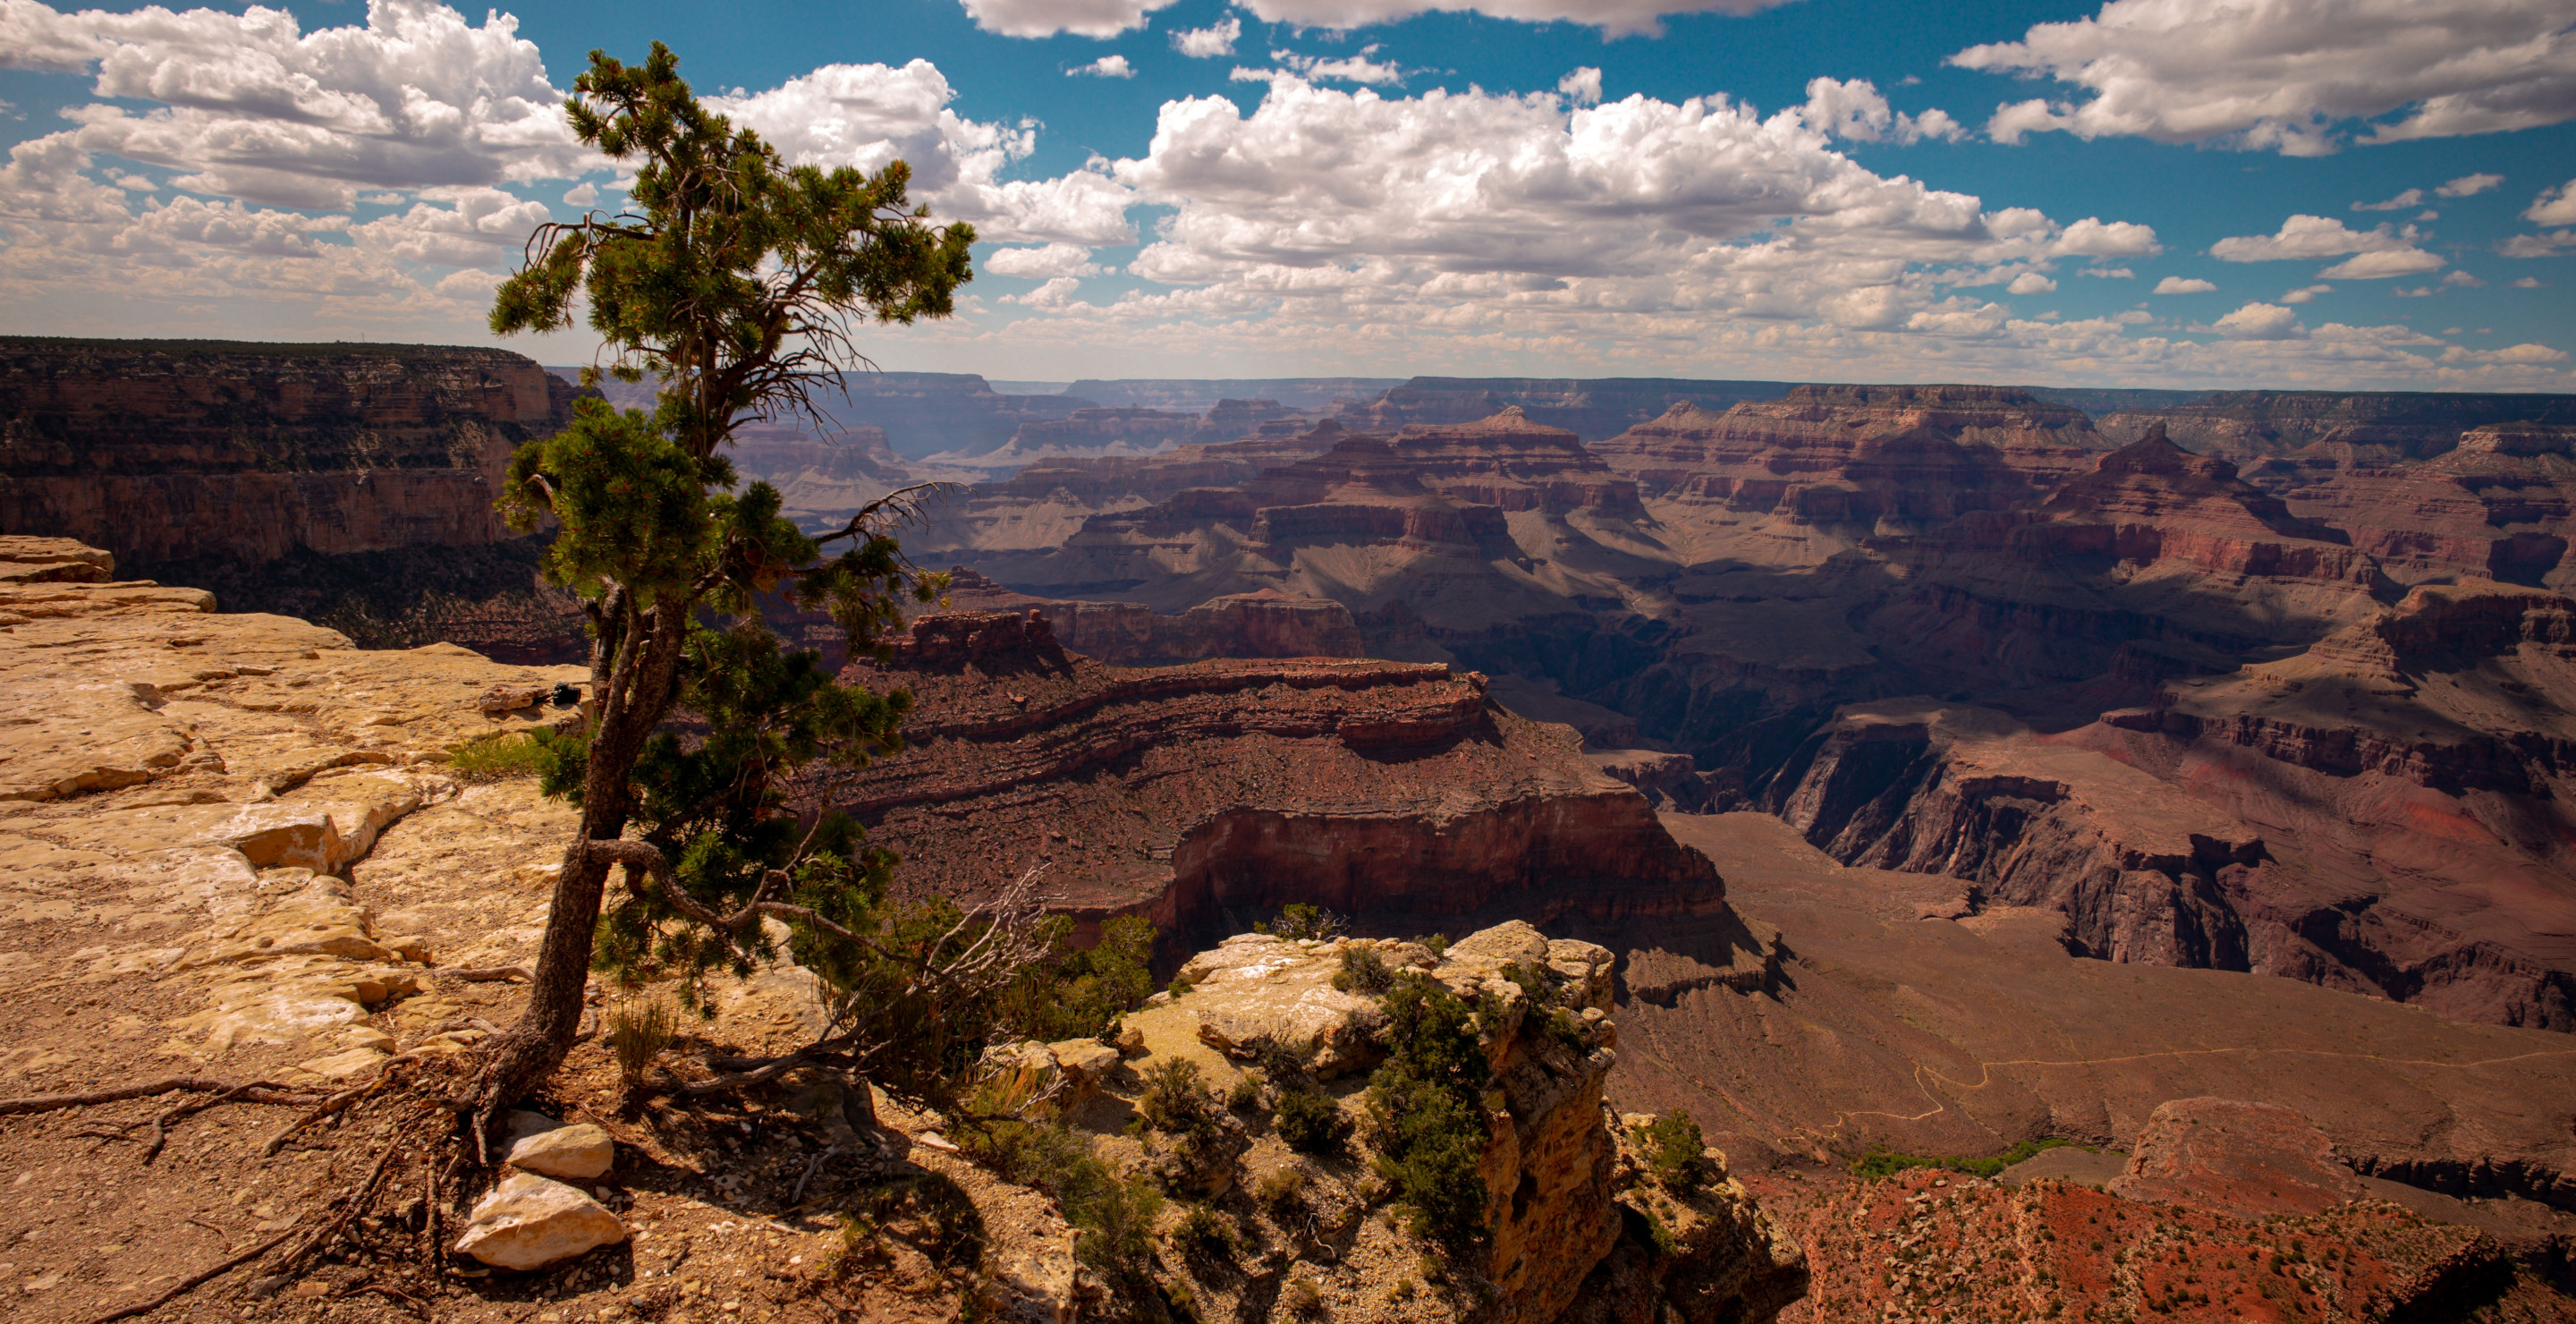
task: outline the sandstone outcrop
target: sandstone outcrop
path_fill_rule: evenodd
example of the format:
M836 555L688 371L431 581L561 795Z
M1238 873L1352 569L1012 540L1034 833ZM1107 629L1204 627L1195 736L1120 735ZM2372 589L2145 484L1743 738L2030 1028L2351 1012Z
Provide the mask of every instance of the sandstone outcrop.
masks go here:
M956 610L1037 612L1046 618L1056 641L1067 649L1109 664L1127 666L1186 662L1218 658L1355 657L1368 653L1355 619L1345 604L1329 599L1292 597L1272 589L1215 597L1175 615L1163 615L1137 604L1101 601L1062 601L1014 592L971 569L954 568L948 604Z
M1264 1048L1322 1042L1321 1059L1336 1075L1363 1070L1377 1054L1353 1052L1382 1025L1373 998L1331 987L1345 952L1362 947L1393 967L1422 973L1481 1007L1476 1028L1496 1085L1485 1101L1487 1137L1478 1167L1485 1193L1483 1234L1465 1254L1432 1253L1473 1291L1418 1301L1434 1318L1506 1321L1766 1321L1800 1295L1808 1272L1802 1251L1722 1167L1694 1192L1666 1194L1649 1184L1625 1126L1603 1103L1603 1087L1618 1054L1616 1025L1608 1018L1612 954L1598 945L1550 937L1522 922L1469 933L1437 954L1419 944L1361 939L1297 940L1243 933L1184 965L1192 987L1126 1018L1150 1049L1140 1069L1172 1057L1192 1061L1222 1087ZM1310 1177L1309 1216L1338 1231L1330 1261L1290 1266L1336 1317L1382 1308L1395 1278L1415 1281L1426 1249L1396 1229L1396 1220L1363 1217L1373 1196L1342 1191L1336 1163ZM1230 1275L1193 1271L1194 1295L1211 1306L1259 1319L1265 1312ZM1246 1167L1298 1161L1259 1127ZM1570 1034L1549 1021L1579 1011ZM1350 1080L1341 1107L1361 1107ZM1117 1114L1104 1110L1088 1115L1095 1127Z
M1689 913L1722 911L1722 884L1701 858L1674 845L1640 795L1585 763L1569 730L1523 721L1491 706L1477 677L1446 666L1349 660L1219 661L1144 670L1114 668L1063 650L1041 615L962 613L918 618L888 664L858 663L850 677L873 688L907 687L916 699L903 753L879 761L843 802L906 861L901 885L972 897L1029 867L1043 867L1068 908L1088 917L1137 912L1181 933L1237 927L1292 900L1425 926L1501 904L1535 920L1562 914Z
M2112 1195L2143 1202L2183 1204L2248 1218L2313 1213L2368 1196L2369 1190L2334 1153L2331 1139L2291 1108L2204 1097L2175 1100L2160 1106L2137 1137L2125 1172L2108 1186Z
M1368 402L1344 407L1337 416L1356 431L1392 433L1408 426L1447 427L1474 423L1510 409L1518 409L1541 425L1572 431L1587 442L1597 442L1684 403L1719 412L1741 401L1772 399L1790 387L1782 382L1632 378L1628 379L1476 379L1416 377Z

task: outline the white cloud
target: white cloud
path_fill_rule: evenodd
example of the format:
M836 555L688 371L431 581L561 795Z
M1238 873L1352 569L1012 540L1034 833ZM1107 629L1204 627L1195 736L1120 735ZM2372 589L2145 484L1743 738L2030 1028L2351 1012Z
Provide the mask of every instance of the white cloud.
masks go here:
M2060 255L2099 257L2151 257L2160 255L2163 250L2150 226L2129 222L2104 222L2089 216L2067 225L2051 250Z
M210 9L58 12L32 0L8 0L0 9L0 65L76 72L95 68L94 94L102 98L158 102L158 110L134 111L105 100L65 110L77 148L190 172L171 182L190 191L303 208L346 208L358 189L482 186L570 174L590 156L574 142L535 45L516 36L516 20L496 13L474 28L456 10L425 0L374 0L365 27L325 28L306 34L286 11L255 7L238 16Z
M1330 59L1284 50L1274 50L1271 57L1303 79L1345 81L1366 84L1400 84L1404 75L1400 67L1370 59L1382 47L1372 43L1353 56ZM1271 71L1253 75L1256 79L1274 77ZM1237 79L1244 79L1246 71L1238 69L1232 75Z
M1973 69L2052 77L2093 94L2079 103L2029 101L2001 108L1987 130L1997 142L2017 142L2029 131L2063 130L2085 138L2126 135L2173 143L2209 141L2307 156L2333 151L2345 122L2408 110L2399 120L2374 122L2365 141L2380 142L2519 129L2576 119L2576 44L2561 0L2109 0L2093 18L2034 25L2020 41L1976 46L1950 57L1950 63Z
M1919 117L1893 110L1869 79L1840 80L1818 76L1807 84L1808 99L1802 112L1808 124L1822 132L1857 141L1890 140L1908 145L1928 137L1954 142L1966 133L1946 112L1932 108Z
M2421 188L2409 188L2387 200L2375 203L2356 202L2351 205L2353 211L2394 211L2418 207L2422 204L2425 194Z
M968 120L948 108L955 94L942 72L924 59L897 68L881 64L825 66L767 91L741 98L706 98L717 109L759 132L793 163L875 169L900 158L911 166L914 197L929 204L938 218L972 220L985 238L1099 245L1133 241L1133 230L1125 215L1132 198L1099 169L1086 169L1048 180L1000 181L1002 168L1034 151L1036 130Z
M1135 71L1125 55L1112 53L1099 58L1087 64L1076 66L1068 70L1068 76L1090 76L1125 79L1134 77Z
M2534 289L2543 288L2542 282L2534 277L2527 276L2518 278L2511 282L2513 288L2526 289Z
M2532 205L2521 213L2523 218L2542 225L2576 225L2576 179L2554 190L2545 190L2537 197Z
M1596 105L1601 101L1603 93L1602 73L1598 67L1583 66L1577 68L1560 78L1556 90L1575 104L1585 106Z
M562 201L568 205L587 208L597 203L600 194L595 184L586 181L565 192L562 196Z
M2401 230L2384 223L2368 231L2352 231L2340 219L2302 214L2290 216L2275 235L2226 237L2214 243L2210 254L2230 263L2324 258L2352 254L2358 255L2318 273L2325 279L2374 279L2416 274L2442 268L2445 259L2412 246L2419 235L2411 225Z
M1073 304L1072 296L1079 286L1079 280L1070 276L1060 276L1049 280L1036 289L1021 295L1005 296L1000 302L1021 305L1040 311L1062 311Z
M1745 15L1789 0L1242 0L1242 6L1265 21L1343 30L1399 20L1430 12L1471 12L1490 17L1540 23L1563 21L1600 28L1605 36L1659 34L1664 16L1708 12ZM1046 0L1022 0L1037 5Z
M2392 287L2391 291L2392 297L2407 298L2417 298L2430 297L2440 292L2437 287L2429 284L2424 286L2411 288L2400 286Z
M1101 275L1103 267L1091 261L1091 251L1088 247L1058 242L1039 247L1005 248L996 250L981 264L984 269L998 275L1031 278Z
M2319 283L2292 290L2281 296L2279 302L2292 305L2302 305L2314 302L2318 295L2332 292L2333 286Z
M2306 332L2294 311L2286 307L2258 302L2250 302L2217 320L2216 329L2230 339L2268 341L2296 338Z
M2439 186L2435 191L2441 196L2447 198L2463 198L2477 195L2494 188L2504 182L2505 176L2491 173L2477 173L2453 179Z
M2404 248L2392 250L2364 252L2318 272L2320 279L2380 279L2419 274L2440 269L2446 263L2442 257L2419 249Z
M2469 288L2482 288L2486 284L2483 280L2464 270L2453 270L2446 275L2441 283L2445 285Z
M2446 349L2440 358L2443 363L2459 363L2529 365L2556 364L2568 361L2569 355L2564 351L2536 343L2523 343L2503 349L2491 351L2473 351L2457 346Z
M2132 269L2122 266L2107 267L2097 266L2078 271L2078 276L2113 279L2134 279L2135 273Z
M2036 272L2024 272L2013 279L2006 288L2008 293L2015 295L2028 295L2054 292L2058 288L2055 281Z
M2161 279L2151 292L2157 295L2187 294L2213 292L2219 287L2205 279L2168 276Z
M1230 14L1220 22L1205 28L1184 30L1173 33L1170 40L1173 48L1186 56L1197 58L1214 58L1230 56L1235 53L1234 44L1241 36L1242 26L1239 18Z
M2548 235L2519 235L2510 237L2498 249L2506 257L2522 258L2535 258L2553 256L2560 251L2576 247L2576 230L2561 230Z
M1166 7L1176 0L962 0L963 7L979 28L1007 36L1037 38L1066 33L1096 38L1108 38L1146 25L1150 13Z
M526 241L534 229L551 218L547 207L492 188L424 190L424 199L405 212L349 228L358 242L397 258L445 266L476 267L497 270L515 265L521 259Z

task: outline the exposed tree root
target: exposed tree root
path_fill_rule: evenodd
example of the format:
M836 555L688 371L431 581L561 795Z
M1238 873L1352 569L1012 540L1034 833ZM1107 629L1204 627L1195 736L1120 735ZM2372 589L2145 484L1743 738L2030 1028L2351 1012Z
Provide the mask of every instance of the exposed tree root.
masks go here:
M0 1115L23 1115L153 1096L184 1090L222 1094L262 1103L306 1102L317 1094L269 1082L235 1083L212 1078L181 1076L90 1092L29 1096L0 1100ZM263 1091L277 1097L258 1097Z

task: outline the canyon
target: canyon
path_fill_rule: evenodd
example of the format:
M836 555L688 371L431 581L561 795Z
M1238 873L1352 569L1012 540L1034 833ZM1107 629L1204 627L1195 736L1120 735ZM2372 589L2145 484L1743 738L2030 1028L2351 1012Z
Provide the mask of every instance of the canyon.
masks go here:
M2291 1216L2353 1268L2330 1287L2434 1311L2462 1291L2549 1318L2576 1241L2576 408L2566 397L2221 392L2210 396L1984 386L1416 379L1082 384L1060 396L1005 394L977 377L854 381L832 426L747 425L733 457L809 529L838 528L854 508L922 482L954 487L903 535L924 567L953 568L943 601L873 656L848 656L836 626L783 608L770 614L870 689L916 696L905 748L831 794L901 857L904 895L973 898L1040 869L1056 905L1086 936L1120 915L1161 929L1158 970L1170 974L1293 902L1325 905L1361 940L1394 944L1518 923L1601 952L1616 1051L1552 1086L1634 1113L1686 1112L1753 1200L1809 1247L1814 1293L1783 1318L1943 1317L1914 1268L2014 1275L2070 1304L2270 1317L2278 1275L2230 1273L2186 1243L2216 1244ZM563 814L526 783L458 781L440 761L478 735L576 719L543 706L426 717L386 696L551 681L584 647L576 611L535 579L536 540L491 525L487 489L507 448L567 409L579 387L504 354L15 346L0 535L92 531L92 551L21 541L0 616L62 714L15 731L20 835L54 873L20 905L33 918L167 906L135 870L193 869L289 820L249 891L214 864L208 950L311 912L345 950L303 952L284 993L238 957L160 973L145 1029L99 1066L142 1069L145 1045L327 1078L498 1011L509 986L450 987L435 965L501 964L532 934L532 851ZM2227 1203L2252 1158L2163 1159L2179 1099L2286 1111L2251 1124L2316 1208L2252 1213ZM1991 1155L2065 1139L2111 1153L2049 1150L2042 1175L1848 1181L1870 1153ZM724 994L736 1041L788 1025L794 972ZM131 977L182 940L140 925L83 957L98 982ZM81 1084L68 1046L106 1021L47 1022L22 1078ZM1642 1303L1660 1292L1636 1223L1598 1263ZM2129 1227L2097 1261L2039 1250L2074 1225ZM1186 1009L1213 988L1156 1006L1157 1052L1195 1052ZM295 1035L255 1030L274 1008L341 999ZM134 480L136 529L97 514L103 484ZM2227 1292L2132 1271L2178 1254ZM128 373L157 385L138 412L95 384ZM71 629L85 654L22 642ZM10 965L61 964L50 937Z

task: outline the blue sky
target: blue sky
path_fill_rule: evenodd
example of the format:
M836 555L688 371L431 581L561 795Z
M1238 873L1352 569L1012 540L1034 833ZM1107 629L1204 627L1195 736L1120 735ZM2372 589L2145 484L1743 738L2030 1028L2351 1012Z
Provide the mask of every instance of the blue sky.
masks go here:
M617 171L571 144L553 107L593 46L631 57L656 37L676 48L692 81L800 159L869 165L906 156L939 215L972 220L987 237L966 314L953 323L869 336L881 364L1013 378L1449 373L2014 381L2109 385L2569 390L2576 186L2576 43L2565 14L2535 0L2156 0L1945 7L1825 0L1559 0L1251 0L896 0L858 4L516 4L494 16L415 0L87 12L0 0L0 331L482 342L478 313L532 223L615 202ZM512 344L557 362L590 352L571 335Z

